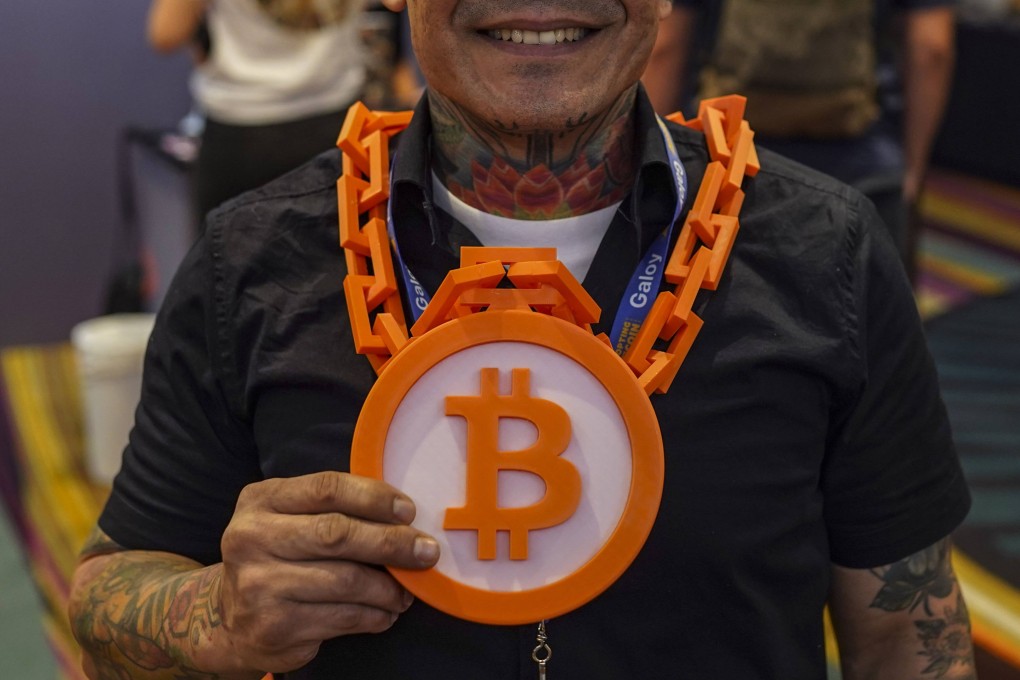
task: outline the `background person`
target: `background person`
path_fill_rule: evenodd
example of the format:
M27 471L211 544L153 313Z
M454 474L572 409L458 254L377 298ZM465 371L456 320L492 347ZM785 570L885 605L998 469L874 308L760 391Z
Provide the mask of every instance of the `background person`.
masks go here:
M294 168L334 142L346 108L360 97L367 77L358 20L364 0L152 0L147 33L152 47L163 52L191 46L197 57L191 85L193 97L205 120L193 182L198 219L222 202L265 183Z
M816 168L858 188L873 201L892 234L911 278L916 268L916 206L951 86L954 57L956 0L800 0L782 3L765 0L675 0L673 16L665 22L644 80L657 110L666 113L689 101L737 91L749 96L748 118L755 130L758 144Z

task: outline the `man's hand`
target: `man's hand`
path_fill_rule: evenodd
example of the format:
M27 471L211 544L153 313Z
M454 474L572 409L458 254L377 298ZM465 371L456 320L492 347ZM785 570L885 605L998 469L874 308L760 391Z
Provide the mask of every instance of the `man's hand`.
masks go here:
M409 526L416 512L410 499L383 482L336 472L324 472L302 477L258 482L243 489L221 543L223 562L206 567L178 554L123 549L97 528L86 545L72 585L69 613L74 633L84 650L83 665L90 678L260 678L266 672L288 671L303 666L315 656L322 641L342 635L385 631L411 603L411 597L379 564L418 569L434 566L440 553L436 541Z
M278 673L303 666L316 655L321 641L346 634L383 632L410 606L412 598L388 573L370 565L389 565L412 569L428 568L436 563L440 551L435 540L408 526L416 513L410 499L381 481L339 473L325 472L291 479L274 479L250 485L240 494L234 516L222 538L223 568L221 603L223 622L237 653L257 668Z

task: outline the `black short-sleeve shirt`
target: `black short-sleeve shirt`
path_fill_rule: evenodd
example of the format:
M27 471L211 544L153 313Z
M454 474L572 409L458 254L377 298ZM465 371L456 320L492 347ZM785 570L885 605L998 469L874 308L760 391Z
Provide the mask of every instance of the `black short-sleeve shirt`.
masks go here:
M763 150L759 175L748 182L739 235L718 291L702 293L695 306L705 324L668 394L652 396L665 444L666 474L663 501L651 535L630 569L599 598L549 623L556 677L589 679L643 677L823 679L825 675L822 617L832 563L859 569L901 560L948 534L965 516L969 502L916 309L898 257L872 206L854 190ZM137 422L99 526L124 548L174 551L208 564L219 560L219 541L241 487L259 479L347 468L352 432L374 375L366 360L355 353L342 290L345 265L336 237L337 152L330 151L283 178L212 213L204 234L185 260L165 300L149 345ZM534 626L500 627L463 622L416 602L387 633L328 640L309 666L284 678L533 678ZM637 184L614 218L584 284L605 311L600 330L608 325L640 256L672 215L675 195L663 143L644 95L637 101ZM471 233L431 206L428 178L428 109L424 102L400 140L394 172L393 211L403 255L421 282L432 291L456 260L457 246L472 243ZM669 125L695 192L707 165L704 138L693 130Z

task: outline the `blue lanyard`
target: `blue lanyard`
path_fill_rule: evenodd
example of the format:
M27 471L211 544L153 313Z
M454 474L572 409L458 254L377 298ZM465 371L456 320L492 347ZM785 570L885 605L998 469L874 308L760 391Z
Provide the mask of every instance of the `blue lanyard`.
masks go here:
M666 229L658 236L640 261L632 276L616 314L610 335L614 350L622 357L632 343L645 319L659 291L667 261L668 251L674 225L678 222L684 206L688 188L687 175L673 141L662 119L656 116L663 137L672 174L676 183L677 202L673 218Z
M392 200L388 200L387 205L387 225L388 235L392 245L396 261L401 271L410 304L410 309L415 321L421 316L430 300L430 296L407 266L404 259L401 255L395 232L392 214ZM391 178L390 189L390 196L393 196L393 186Z
M673 229L683 211L688 189L687 175L674 143L664 122L657 115L657 120L665 145L671 172L676 183L677 201L673 218L668 226L655 240L635 269L615 317L610 336L617 354L623 355L629 347L648 314L661 285ZM396 261L401 271L410 302L410 310L416 322L431 298L407 266L400 252L396 237L392 215L392 200L387 207L387 223L389 236L393 246Z

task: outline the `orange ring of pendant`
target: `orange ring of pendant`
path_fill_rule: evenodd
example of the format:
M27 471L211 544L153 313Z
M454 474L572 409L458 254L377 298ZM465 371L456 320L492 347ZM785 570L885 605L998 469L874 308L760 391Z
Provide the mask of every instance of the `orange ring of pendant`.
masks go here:
M605 590L623 574L640 551L654 524L661 498L664 479L664 455L658 421L648 398L627 365L606 345L578 327L550 316L513 310L484 312L460 318L438 327L411 342L405 350L396 355L370 391L356 425L351 454L351 473L384 480L383 456L392 418L410 389L430 368L459 351L491 342L519 342L552 349L579 363L600 382L618 407L630 438L632 471L631 483L626 504L615 529L596 554L571 574L538 588L511 592L483 590L458 581L434 569L418 571L387 567L394 577L414 595L430 605L453 616L485 624L520 625L555 617L583 606Z

